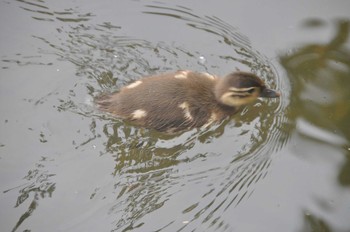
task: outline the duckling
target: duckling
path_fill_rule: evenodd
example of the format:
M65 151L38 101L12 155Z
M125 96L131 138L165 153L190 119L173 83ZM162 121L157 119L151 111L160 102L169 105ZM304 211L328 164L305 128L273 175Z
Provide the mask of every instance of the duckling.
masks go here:
M193 72L185 70L142 78L124 87L118 92L110 94L98 96L95 100L98 108L102 111L107 112L115 116L132 122L138 125L164 132L172 133L187 130L198 127L206 127L213 123L220 122L236 113L241 106L251 103L259 97L270 98L276 98L281 95L277 92L267 88L262 80L257 76L251 73L238 71L229 74L222 78L206 73Z

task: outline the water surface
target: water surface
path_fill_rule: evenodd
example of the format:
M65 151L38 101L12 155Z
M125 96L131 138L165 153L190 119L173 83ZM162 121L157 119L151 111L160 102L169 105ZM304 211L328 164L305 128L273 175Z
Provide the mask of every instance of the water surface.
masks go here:
M349 191L350 181L350 84L349 3L342 1L311 1L304 3L225 1L221 3L206 1L125 1L109 2L20 0L1 2L0 13L1 46L0 105L0 184L0 226L3 231L293 231L349 231L350 199ZM97 111L91 103L94 96L102 92L114 91L142 76L179 69L187 69L224 75L236 69L253 72L261 76L270 87L282 92L281 100L260 100L244 108L232 118L205 130L192 130L176 136L167 136L154 131L136 127Z

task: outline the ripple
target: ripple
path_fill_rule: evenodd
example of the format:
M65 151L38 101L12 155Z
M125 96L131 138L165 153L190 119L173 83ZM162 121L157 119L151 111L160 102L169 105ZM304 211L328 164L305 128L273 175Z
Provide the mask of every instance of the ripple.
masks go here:
M82 14L75 10L70 8L69 9L65 9L62 11L52 11L48 5L47 7L45 1L36 1L35 3L31 1L21 0L17 0L20 4L20 8L28 12L33 13L32 18L36 20L43 21L53 22L57 20L60 21L73 23L71 22L77 23L85 21L88 21L92 15L93 14L89 13Z
M56 184L53 177L56 175L50 172L48 166L55 160L52 160L47 157L41 157L41 159L37 162L33 168L28 171L27 175L22 178L20 185L11 188L2 192L5 193L12 191L18 191L18 195L16 203L14 207L22 210L23 208L28 207L22 214L16 223L12 231L16 231L21 225L29 219L32 214L36 212L38 206L40 201L46 198L52 198L53 193L56 189Z
M69 112L91 119L90 129L93 136L86 141L77 145L76 149L101 143L103 148L98 154L113 156L115 166L113 171L115 198L108 212L114 219L115 231L141 229L147 226L152 231L211 231L232 229L229 222L221 218L223 214L229 213L252 196L258 184L268 175L275 152L282 148L288 139L287 127L289 122L284 113L287 103L284 91L281 100L259 101L255 104L246 107L232 118L210 128L201 130L196 129L174 136L164 135L154 131L136 127L107 115L103 115L85 106L86 95L92 97L101 92L114 91L142 76L179 69L189 69L214 73L222 75L235 69L249 70L262 77L270 87L284 90L286 83L280 76L270 61L251 46L249 39L232 26L215 16L199 15L195 11L182 6L162 5L145 5L139 13L144 16L158 17L160 19L170 18L174 20L174 25L170 23L169 28L180 25L183 31L190 30L192 34L187 36L210 36L216 41L202 51L197 50L191 45L172 40L167 41L149 40L125 34L123 30L124 25L115 25L109 22L97 23L90 22L94 15L90 13L82 13L75 9L59 10L50 10L47 6L20 1L27 6L23 9L33 14L40 21L54 21L60 25L54 37L37 36L33 37L45 45L38 49L38 53L54 55L58 61L67 61L76 67L76 76L68 95L60 99L55 108L60 112ZM144 218L160 215L169 215L154 224ZM95 200L103 188L94 188L93 196Z
M260 101L252 107L248 107L235 117L207 130L193 130L174 137L168 137L146 129L136 128L121 121L104 122L104 135L107 139L105 145L106 151L115 157L115 176L125 177L115 186L119 193L117 203L111 209L111 213L117 218L115 222L116 228L142 228L142 218L155 212L160 213L168 208L167 203L182 199L191 191L193 195L190 199L178 203L178 213L184 215L177 220L168 218L160 228L171 230L196 230L199 223L202 228L213 228L212 230L229 227L229 222L222 221L221 216L248 199L253 194L257 184L267 176L274 152L282 148L288 138L283 128L288 121L282 114L287 102L269 101ZM198 59L203 53L182 46L160 42L156 43L131 37L114 35L106 36L106 30L99 35L95 33L97 28L91 27L81 27L71 33L75 46L67 46L75 52L69 51L67 58L81 67L82 75L87 74L97 81L102 91L113 90L142 76L164 71L194 67L201 69ZM234 28L215 17L199 16L190 10L182 8L160 7L147 5L146 9L153 9L142 13L163 17L171 17L184 23L184 27L190 27L205 33L209 33L217 37L221 42L217 45L225 47L223 54L205 54L208 62L218 58L217 63L229 62L252 71L263 77L269 86L279 88L283 86L274 68L264 56L252 49L247 38L243 36ZM214 74L220 68L208 65L205 69ZM86 53L87 47L100 52ZM94 31L94 36L86 36L90 31ZM99 91L97 85L93 85L93 91ZM73 54L82 56L73 58ZM151 62L145 57L152 57Z

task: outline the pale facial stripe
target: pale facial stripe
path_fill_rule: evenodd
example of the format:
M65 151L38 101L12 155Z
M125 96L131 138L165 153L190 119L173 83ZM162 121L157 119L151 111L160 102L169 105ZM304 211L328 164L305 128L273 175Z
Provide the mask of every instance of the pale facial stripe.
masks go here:
M233 96L242 97L248 96L253 94L253 93L256 88L257 87L241 88L236 88L232 87L228 89L234 94L233 95Z
M220 100L223 104L235 107L239 107L240 106L245 105L255 100L258 97L254 95L256 94L250 94L246 96L243 97L237 94L238 93L226 92L221 96Z
M233 92L247 92L251 90L257 88L255 87L241 88L230 87L229 90Z

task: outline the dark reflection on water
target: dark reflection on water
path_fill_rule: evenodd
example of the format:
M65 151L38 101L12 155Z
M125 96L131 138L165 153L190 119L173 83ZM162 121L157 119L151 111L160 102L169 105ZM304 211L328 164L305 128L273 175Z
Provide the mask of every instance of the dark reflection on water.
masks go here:
M292 85L292 91L290 109L287 115L295 125L302 120L325 131L315 130L306 130L302 127L298 128L298 132L306 139L333 146L342 146L344 153L344 161L342 165L339 169L338 178L338 182L342 187L350 187L350 88L350 50L348 45L349 39L350 22L346 20L339 20L334 23L335 31L335 35L328 43L320 44L308 44L300 48L295 52L289 55L281 56L280 60L283 67L287 70L290 81ZM317 212L313 213L303 213L304 217L304 223L303 228L299 231L333 231L326 220L317 217ZM326 24L321 20L315 20L305 22L305 27L321 27ZM319 199L319 206L327 205L327 199Z
M310 213L305 212L304 215L304 223L302 229L301 228L300 232L311 232L316 231L329 232L333 231L327 224L324 220L320 219L313 215L308 214Z
M238 33L236 29L216 17L201 16L182 6L148 5L144 7L143 14L161 18L172 18L183 23L184 28L190 28L201 35L211 34L217 41L206 53L213 63L207 64L198 60L202 53L172 41L155 42L123 35L122 27L108 22L100 24L86 23L95 16L91 13L82 13L75 9L69 9L61 11L52 10L42 1L34 2L20 1L22 9L32 14L35 21L60 23L54 39L36 35L32 36L47 45L39 50L40 54L53 55L60 60L68 61L76 66L77 85L71 87L67 96L59 100L55 107L58 113L69 112L92 119L89 128L93 136L79 144L74 144L76 149L95 143L103 142L104 150L95 153L99 155L108 154L114 156L115 164L113 174L115 181L115 203L110 207L109 214L114 215L114 231L140 230L175 231L211 231L232 229L232 225L221 217L230 207L235 207L248 198L254 193L255 185L267 175L275 152L283 147L288 140L289 121L283 113L286 103L283 96L281 101L259 101L245 108L231 119L205 130L194 130L174 136L166 136L150 130L135 127L97 112L92 106L81 103L86 95L93 97L100 92L113 91L141 76L178 69L191 69L213 73L221 73L220 63L231 71L236 67L254 72L262 77L270 87L280 89L285 85L279 78L274 68L265 57L252 48L247 38ZM19 218L15 231L24 220L28 220L40 199L52 194L56 184L50 181L50 174L44 182L46 188L41 189L34 184L29 191L33 192L33 205ZM21 56L17 59L7 59L2 62L26 64ZM21 199L27 197L28 189L18 191ZM146 218L159 214L163 215L160 221ZM39 60L34 64L48 64ZM91 195L98 195L98 189Z
M33 19L41 21L48 21L52 22L56 20L58 20L64 22L72 22L77 23L87 21L94 15L92 13L88 13L82 14L73 9L66 9L63 11L54 11L50 10L48 6L44 6L46 2L42 1L36 1L16 0L19 2L23 4L20 8L34 14L32 17Z
M14 207L16 208L23 204L28 204L28 209L19 217L18 221L14 227L12 231L16 231L26 219L27 219L34 213L38 206L40 201L48 197L52 197L52 195L56 188L56 185L52 179L56 175L51 173L46 166L52 160L46 157L42 157L40 161L36 163L34 168L28 171L27 175L23 177L25 183L17 187L12 188L4 191L4 193L11 191L18 190L19 196L17 197L17 201Z

